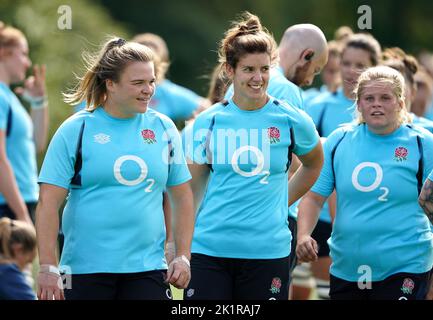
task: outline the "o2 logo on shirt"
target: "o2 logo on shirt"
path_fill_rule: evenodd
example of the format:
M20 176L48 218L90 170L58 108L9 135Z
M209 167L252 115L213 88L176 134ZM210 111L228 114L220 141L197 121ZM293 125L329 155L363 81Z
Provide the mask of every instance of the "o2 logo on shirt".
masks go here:
M269 177L270 173L269 171L263 171L264 166L265 162L264 160L264 156L261 150L256 147L252 146L244 146L235 150L232 157L231 162L233 170L238 174L244 177L252 177L261 174L265 176L260 180L260 184L268 184L267 178ZM252 152L256 156L257 160L257 166L251 171L244 171L239 167L238 162L240 156L245 152Z
M356 166L352 174L352 183L355 188L359 191L364 192L371 192L377 189L380 185L383 179L383 171L381 167L378 163L370 162L363 162ZM360 171L365 168L374 168L376 175L376 177L373 183L368 186L363 186L359 183L358 178ZM388 201L387 196L390 190L386 187L379 187L384 193L378 197L378 200L383 202Z
M124 185L129 186L134 186L142 182L146 179L148 172L148 167L145 161L138 156L130 155L120 156L115 162L113 168L114 176L118 182ZM122 176L121 169L122 164L126 161L134 161L140 168L140 174L137 179L132 180L128 180ZM152 187L156 181L153 179L148 179L145 181L150 184L146 187L145 192L153 192Z

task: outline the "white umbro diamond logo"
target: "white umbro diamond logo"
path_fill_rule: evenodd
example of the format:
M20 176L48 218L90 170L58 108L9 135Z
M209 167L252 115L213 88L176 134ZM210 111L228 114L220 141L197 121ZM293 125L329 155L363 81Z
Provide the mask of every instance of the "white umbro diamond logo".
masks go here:
M94 141L101 144L105 144L111 141L110 138L110 136L102 133L100 133L95 135L94 136Z
M187 292L187 297L192 297L194 295L195 291L195 290L191 288L191 290L190 288Z

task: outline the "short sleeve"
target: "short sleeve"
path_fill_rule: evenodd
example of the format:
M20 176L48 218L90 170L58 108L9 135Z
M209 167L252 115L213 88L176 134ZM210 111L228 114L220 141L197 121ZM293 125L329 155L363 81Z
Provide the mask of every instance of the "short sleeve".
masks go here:
M433 181L433 134L428 131L425 128L423 131L422 147L423 149L423 183L427 177L428 178Z
M199 164L207 164L206 146L208 137L210 133L211 120L210 122L208 115L204 112L198 116L194 122L191 126L187 126L185 132L184 132L186 155L187 158L194 163Z
M7 125L7 120L9 109L10 108L8 103L6 99L1 94L0 96L0 130L6 131Z
M332 152L335 148L336 144L340 142L344 134L343 129L337 129L327 138L323 145L324 155L324 163L319 177L311 189L312 191L321 195L327 197L332 193L335 187L335 181L334 172L332 166Z
M168 128L168 133L172 142L171 157L169 174L167 182L167 187L179 185L188 181L192 178L188 168L185 158L180 135L175 126L170 119L170 125Z
M194 92L186 88L181 87L177 87L175 92L179 93L175 96L175 102L178 107L176 108L176 112L175 119L187 119L191 117L193 113L198 107L202 99L202 98Z
M303 110L292 108L295 111L290 114L290 121L294 131L295 146L294 151L295 154L300 156L304 155L308 153L316 146L319 141L319 136L312 120Z
M74 174L74 170L76 153L76 149L78 144L79 132L84 119L80 118L61 125L52 139L47 150L40 173L38 181L40 183L46 183L55 185L67 189L69 189L72 178Z

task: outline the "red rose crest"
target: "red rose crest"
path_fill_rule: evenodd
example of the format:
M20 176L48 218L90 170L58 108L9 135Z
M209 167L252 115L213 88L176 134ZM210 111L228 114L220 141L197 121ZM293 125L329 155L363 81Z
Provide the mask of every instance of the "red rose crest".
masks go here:
M141 134L143 138L146 143L151 144L156 143L155 135L153 131L149 129L145 129L141 131Z
M408 294L412 294L413 288L414 290L415 285L413 280L409 278L405 278L403 282L402 288L401 289L403 293Z
M269 128L268 129L268 135L271 144L275 143L280 142L280 132L278 128L276 127L271 127Z
M399 147L395 149L395 157L394 159L399 162L406 160L407 160L408 152L409 151L405 148L403 147Z
M277 277L275 278L273 278L271 286L270 291L275 294L275 293L279 293L280 292L281 284L282 286L281 279Z

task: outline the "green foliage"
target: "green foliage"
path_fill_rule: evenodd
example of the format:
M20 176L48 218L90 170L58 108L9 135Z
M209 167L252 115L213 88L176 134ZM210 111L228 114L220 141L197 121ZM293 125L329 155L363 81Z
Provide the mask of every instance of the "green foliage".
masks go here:
M60 30L57 23L60 16L58 12L59 6L64 5L66 1L60 0L41 1L35 0L18 1L14 0L1 0L0 5L0 20L22 30L28 39L30 50L30 54L33 64L47 64L47 86L50 105L50 136L54 133L62 121L72 113L73 109L62 101L62 93L76 84L74 73L82 74L83 68L81 55L83 50L97 51L99 45L107 35L112 34L125 37L130 36L122 25L111 18L107 9L93 1L75 0L68 4L72 11L72 30Z
M399 46L409 52L416 53L422 48L433 49L433 18L433 2L428 0L375 0L266 0L184 0L180 1L170 0L147 1L129 0L101 0L118 20L128 22L133 32L153 32L162 36L167 42L170 52L172 63L168 77L177 82L193 89L202 94L206 93L207 83L202 76L208 74L218 59L216 53L218 43L233 19L242 11L247 10L258 15L264 24L274 35L278 42L285 29L292 24L303 23L312 23L318 25L324 32L328 39L332 38L336 29L342 25L348 25L356 31L360 31L357 26L361 15L357 12L360 5L369 5L372 11L372 30L364 30L373 34L385 47Z
M167 42L172 63L167 77L203 95L207 92L208 81L206 77L217 62L217 53L218 44L230 24L241 11L247 10L258 15L264 24L273 34L278 42L287 26L298 23L313 23L321 27L328 39L332 38L335 30L342 25L347 25L358 32L357 23L360 15L357 11L360 5L370 5L372 12L372 30L364 30L371 32L381 43L384 47L399 46L414 55L424 48L433 50L433 2L429 0L383 0L379 1L365 0L224 0L163 0L153 1L131 0L72 0L68 1L60 0L41 1L35 0L1 0L0 5L0 19L23 30L29 39L31 57L34 63L46 63L48 68L47 81L50 101L51 135L65 117L72 113L72 109L62 102L61 92L74 85L74 72L82 74L81 52L85 49L95 52L106 35L113 34L130 38L136 33L153 32L162 36ZM58 6L68 4L72 9L72 30L61 30L57 29Z

